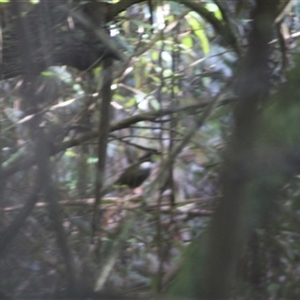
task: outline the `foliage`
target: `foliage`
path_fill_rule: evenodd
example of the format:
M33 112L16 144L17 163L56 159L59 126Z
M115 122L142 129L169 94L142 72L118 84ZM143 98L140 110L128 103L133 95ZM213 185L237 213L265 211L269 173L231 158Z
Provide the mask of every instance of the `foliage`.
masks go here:
M296 37L299 29L299 5L294 2L289 13L279 6L278 12L285 12L272 32L274 39L270 44L269 65L270 93L256 107L254 117L258 130L254 130L253 145L238 149L236 157L229 156L236 132L238 99L243 73L249 65L243 63L251 44L252 21L255 4L251 1L154 1L153 7L145 1L123 1L107 3L107 28L117 41L125 61L114 61L112 69L105 68L103 63L85 71L59 64L48 68L33 78L29 86L25 75L0 81L1 120L0 125L0 157L1 217L0 250L0 292L16 297L67 297L70 289L83 299L96 296L93 292L95 288L103 293L116 291L119 297L150 298L162 293L197 299L199 282L205 271L205 257L211 233L207 228L214 211L222 206L224 187L224 174L237 174L238 179L251 178L245 185L243 192L247 214L245 218L245 249L238 254L233 293L236 298L299 298L299 189L298 127L299 119L298 91L299 55L292 54L298 49ZM98 123L103 120L100 109L106 96L101 90L108 78L108 72L112 72L113 76L110 124L103 189L115 182L122 172L148 150L157 150L151 175L135 194L123 188L116 188L104 195L99 207L94 202L97 184L96 170L99 166L98 137L102 133ZM97 7L93 6L93 16L85 2L73 1L77 12L84 7L91 17L103 18ZM3 31L8 26L6 14L10 4L0 0ZM50 156L47 183L43 182L41 167ZM78 287L70 286L67 270L72 270ZM227 170L240 160L245 174L237 173L241 170ZM28 203L33 204L22 222L21 213ZM51 213L51 206L58 204L57 217ZM32 92L33 102L27 101L29 88ZM10 230L17 221L21 222L16 231ZM245 94L251 94L255 87L250 85ZM44 152L44 161L40 161L39 153ZM253 112L243 110L245 118ZM235 207L227 207L233 216ZM253 60L260 59L259 52ZM31 0L25 3L31 7ZM95 218L97 227L93 228Z

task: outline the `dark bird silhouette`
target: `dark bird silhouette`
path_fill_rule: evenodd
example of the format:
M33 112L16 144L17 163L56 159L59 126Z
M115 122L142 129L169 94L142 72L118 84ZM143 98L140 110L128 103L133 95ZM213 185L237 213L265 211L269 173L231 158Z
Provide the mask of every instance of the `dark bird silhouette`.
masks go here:
M151 172L151 167L152 163L149 161L142 161L144 162L139 162L130 166L123 172L115 183L115 185L119 185L120 186L125 185L133 189L140 186L149 176Z
M105 194L112 190L113 187L118 186L126 186L132 189L139 187L149 176L151 172L152 166L152 158L154 154L158 154L158 152L153 150L154 151L149 151L144 154L143 156L138 159L138 161L127 168L124 171L114 183L104 190L104 194Z

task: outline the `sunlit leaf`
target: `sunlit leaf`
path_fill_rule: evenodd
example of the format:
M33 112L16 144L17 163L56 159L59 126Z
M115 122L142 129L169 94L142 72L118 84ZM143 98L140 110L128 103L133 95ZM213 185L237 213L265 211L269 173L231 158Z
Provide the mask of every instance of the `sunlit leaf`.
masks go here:
M150 104L150 105L153 109L157 111L161 109L161 105L158 101L157 99L151 99Z
M161 78L159 76L153 75L148 76L156 83L159 84L161 83Z
M130 99L126 102L125 106L126 108L130 108L134 106L135 104L136 106L136 100L134 97Z
M210 51L210 46L209 41L207 37L205 32L203 23L202 22L199 18L199 17L194 15L194 14L191 13L186 16L186 18L188 23L189 23L195 34L199 39L201 43L203 53L206 55L208 55Z
M113 97L113 100L118 101L125 101L125 97L122 95L118 93L115 93Z
M90 157L87 159L87 163L90 164L94 164L98 162L98 158L96 157Z
M210 51L210 46L209 41L204 31L202 30L198 30L198 32L196 34L200 40L201 41L202 49L203 53L206 55L208 55Z
M159 58L159 52L154 50L151 52L151 58L153 61L157 61Z
M223 19L222 14L218 6L214 3L207 3L205 6L208 11L213 12L216 18L220 20L222 20Z
M43 76L47 77L51 77L56 76L56 74L50 70L45 70L47 71L44 71L40 74Z
M76 157L77 155L75 152L71 150L68 150L65 152L65 156L72 157Z
M191 36L184 36L181 41L182 44L184 45L188 48L193 48L193 40Z
M165 69L163 72L163 76L166 77L172 76L173 74L172 70L169 69Z

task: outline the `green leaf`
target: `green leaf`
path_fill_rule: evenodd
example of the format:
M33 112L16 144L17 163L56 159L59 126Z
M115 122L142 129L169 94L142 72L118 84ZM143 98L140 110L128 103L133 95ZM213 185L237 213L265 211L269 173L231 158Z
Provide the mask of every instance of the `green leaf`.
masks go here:
M216 18L220 20L223 20L222 14L218 6L214 3L207 3L205 6L208 11L213 12Z
M122 95L118 93L115 93L113 97L113 100L117 101L121 101L124 102L125 101L125 97Z
M40 74L43 76L48 77L52 77L56 76L56 74L50 70L45 70L47 71L44 71Z
M206 35L202 21L191 13L189 13L186 17L188 23L189 23L195 34L199 39L201 43L203 53L206 55L208 55L210 51L210 46L209 41Z
M202 30L198 30L198 32L196 34L200 40L201 41L202 49L203 53L206 55L208 55L210 51L210 46L209 41L204 31Z
M159 58L159 52L154 50L151 52L151 58L153 61L157 61Z
M128 108L132 107L136 105L136 101L135 97L133 97L127 101L125 105L126 108Z
M183 36L181 43L187 47L188 48L193 48L193 40L191 36L185 36L184 38Z
M67 150L65 153L66 156L71 157L76 157L77 155L74 151L70 150Z
M151 99L150 104L150 105L155 111L159 111L157 110L161 109L161 105L157 99Z

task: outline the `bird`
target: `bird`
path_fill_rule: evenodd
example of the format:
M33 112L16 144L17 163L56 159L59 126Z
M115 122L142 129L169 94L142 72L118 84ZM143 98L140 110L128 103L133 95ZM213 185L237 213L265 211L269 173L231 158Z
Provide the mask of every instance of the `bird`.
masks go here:
M109 192L113 187L117 187L126 186L132 189L134 189L142 185L142 184L149 176L151 172L152 166L152 158L154 154L158 154L159 153L155 150L148 150L144 155L139 158L137 162L126 168L116 181L107 188L104 189L105 194Z

